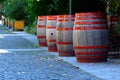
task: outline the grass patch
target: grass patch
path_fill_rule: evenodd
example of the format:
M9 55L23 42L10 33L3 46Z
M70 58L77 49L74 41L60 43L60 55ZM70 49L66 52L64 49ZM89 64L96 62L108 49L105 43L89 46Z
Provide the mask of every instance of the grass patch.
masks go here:
M28 27L26 27L25 31L28 33L32 34L36 34L36 24L34 22L33 24L29 24Z

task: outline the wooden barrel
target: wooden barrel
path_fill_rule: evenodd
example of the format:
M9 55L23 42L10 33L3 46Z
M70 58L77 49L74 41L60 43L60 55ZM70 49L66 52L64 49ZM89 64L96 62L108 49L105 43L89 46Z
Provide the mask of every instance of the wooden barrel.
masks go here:
M24 31L24 25L25 27L24 20L17 20L15 21L14 22L14 31Z
M116 31L115 33L115 28L118 22L118 16L114 15L115 16L111 16L110 23L110 31L111 37L113 35L117 35Z
M46 25L47 17L45 16L38 16L37 27L37 35L39 42L39 46L42 46L47 47L46 34Z
M73 46L73 29L75 16L73 15L60 15L57 17L57 21L56 34L56 39L57 47L59 54L59 56L75 56Z
M109 15L107 15L106 20L107 18L108 29L110 29L110 22L111 16Z
M107 61L108 49L109 37L108 39L109 35L107 24L106 17L107 16L103 13L99 13L96 12L92 13L76 13L75 18L74 28L73 33L73 43L76 56L78 62L102 62Z
M57 16L47 16L47 20L46 29L46 36L47 40L48 50L50 52L57 52L56 39L56 28L57 20Z
M9 29L13 27L13 24L12 20L9 20L8 25Z
M111 21L110 19L111 23L112 24L116 24L118 20L118 16L114 15L115 16L111 16Z
M5 26L8 27L8 19L5 19Z

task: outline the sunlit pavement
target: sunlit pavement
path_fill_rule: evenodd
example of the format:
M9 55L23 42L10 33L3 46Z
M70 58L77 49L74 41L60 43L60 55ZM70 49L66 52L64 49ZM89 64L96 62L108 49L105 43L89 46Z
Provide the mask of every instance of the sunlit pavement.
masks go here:
M62 59L65 61L66 61L77 67L78 67L85 71L89 72L89 73L94 75L102 79L107 80L120 80L120 76L119 78L120 72L120 59L116 60L108 60L107 62L95 63L80 63L76 62L76 58L74 57L69 58L67 57L59 57Z
M0 26L4 25L2 24L2 20L0 20Z

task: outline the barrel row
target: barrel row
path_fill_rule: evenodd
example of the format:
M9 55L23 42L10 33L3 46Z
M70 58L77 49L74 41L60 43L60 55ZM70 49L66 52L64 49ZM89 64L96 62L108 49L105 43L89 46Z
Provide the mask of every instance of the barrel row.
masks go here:
M4 24L10 29L13 29L15 31L24 31L24 27L25 25L23 20L14 20L16 21L12 20L6 20L5 22L4 20Z
M59 54L59 56L76 56L77 61L80 62L100 62L107 61L108 49L109 38L107 23L106 19L106 15L103 13L99 13L95 12L97 13L76 13L76 15L66 15L48 16L38 16L37 29L37 36L39 41L39 45L42 46L48 46L48 51L51 52L58 52Z

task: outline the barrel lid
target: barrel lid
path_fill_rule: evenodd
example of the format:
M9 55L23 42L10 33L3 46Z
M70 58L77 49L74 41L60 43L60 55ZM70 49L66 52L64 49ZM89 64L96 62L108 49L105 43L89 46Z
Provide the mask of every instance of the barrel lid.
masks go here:
M74 18L76 16L74 15L59 15L56 17L61 18Z
M57 20L57 15L48 15L47 18L47 20Z
M75 16L88 16L92 15L90 16L94 15L95 16L100 15L105 16L106 14L102 12L83 12L85 13L82 12L80 13L76 13Z
M46 19L47 16L38 16L38 19Z

